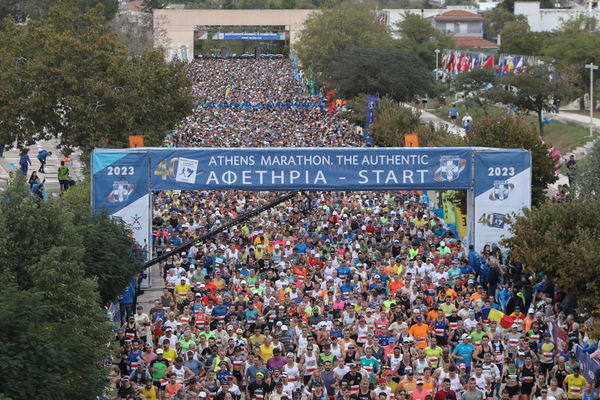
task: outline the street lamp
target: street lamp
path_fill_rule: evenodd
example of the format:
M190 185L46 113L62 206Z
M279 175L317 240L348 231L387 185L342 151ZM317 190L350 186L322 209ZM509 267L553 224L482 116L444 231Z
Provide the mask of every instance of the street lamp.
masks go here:
M593 74L594 70L598 70L598 66L591 63L585 65L585 68L590 70L590 92L589 97L590 113L590 117L589 136L592 137L593 133L593 113L594 109L593 104Z
M434 50L435 56L436 67L435 72L435 79L437 80L439 76L438 75L438 56L440 52L439 48Z

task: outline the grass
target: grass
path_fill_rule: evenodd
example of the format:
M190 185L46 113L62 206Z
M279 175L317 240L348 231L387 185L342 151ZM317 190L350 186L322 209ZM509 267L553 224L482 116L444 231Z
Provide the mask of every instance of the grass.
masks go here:
M567 153L584 144L590 141L588 128L577 124L554 120L554 121L544 125L544 141L550 145L558 149L563 153ZM485 110L477 104L472 104L468 108L462 103L456 103L459 113L459 122L467 111L475 121L484 116L486 111L490 115L506 115L506 108L488 105ZM448 120L448 113L453 104L448 104L430 112L443 119ZM526 121L537 129L538 124L536 115L531 114L525 117ZM600 133L595 131L594 137L598 137ZM600 113L596 114L600 117Z
M583 145L590 141L589 133L589 129L582 126L570 123L565 123L557 121L554 121L545 125L544 132L544 141L559 149L563 154L571 151L578 147ZM600 135L600 133L596 131L593 137L596 138Z

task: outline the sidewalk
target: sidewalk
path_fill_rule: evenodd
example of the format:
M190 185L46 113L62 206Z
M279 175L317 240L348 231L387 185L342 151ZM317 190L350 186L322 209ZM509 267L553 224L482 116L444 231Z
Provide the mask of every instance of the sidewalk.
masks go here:
M419 114L421 122L426 124L431 123L438 129L446 128L449 132L459 136L464 137L466 133L464 129L429 112L424 110L418 109L411 105L404 103L400 103L405 107L411 109L415 113Z
M38 173L41 179L46 179L45 187L49 194L57 195L60 191L60 186L58 182L58 168L64 156L60 150L55 147L59 143L57 139L53 139L48 141L41 141L29 147L29 156L32 162L32 166L29 166L27 180L32 172L39 170L40 163L36 156L40 150L45 149L53 154L47 157L47 162L45 168L45 174ZM0 157L0 187L5 186L9 176L9 171L15 171L19 169L20 150L13 146L10 150L5 151L3 157ZM83 178L82 170L83 166L80 160L80 152L76 151L69 156L73 163L69 167L70 177L76 181L81 181Z
M546 116L549 116L554 119L573 123L587 127L589 127L590 121L589 115L585 116L580 114L565 112L560 112L559 114L547 113ZM596 118L593 118L593 129L596 131L600 131L600 119Z

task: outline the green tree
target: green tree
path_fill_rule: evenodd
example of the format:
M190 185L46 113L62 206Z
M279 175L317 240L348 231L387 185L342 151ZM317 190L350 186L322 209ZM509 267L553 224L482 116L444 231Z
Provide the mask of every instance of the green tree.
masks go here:
M591 150L582 160L578 160L576 165L577 167L575 171L570 174L571 181L571 185L574 190L574 194L579 198L600 199L600 142L596 141Z
M496 86L498 82L498 77L496 71L491 68L476 68L471 71L458 74L452 80L452 85L457 92L473 92L473 101L483 107L487 103L484 89L491 87L489 85Z
M74 210L59 198L37 204L23 178L19 178L3 192L3 200L0 205L0 285L2 292L0 299L0 362L3 379L0 385L0 393L14 399L34 398L59 399L95 399L101 392L106 383L105 378L107 371L102 364L108 355L112 325L107 321L98 291L97 277L86 274L86 263L96 263L86 256L88 239L83 237ZM117 260L129 256L120 249L112 255Z
M501 37L500 52L503 53L523 55L540 55L545 42L545 34L541 32L531 32L528 22L521 20L516 20L514 21L505 23L504 26L500 32Z
M20 146L51 137L58 137L66 148L81 147L85 152L96 146L126 146L128 135L143 134L150 145L159 143L166 131L192 110L189 80L181 63L166 63L159 51L148 51L139 56L128 55L116 32L109 27L97 8L81 15L74 0L64 0L61 7L52 8L48 15L21 26L9 22L0 33L0 88L0 113L3 117L0 123L0 139L6 143L16 142Z
M63 0L3 0L0 4L0 27L6 17L10 16L18 22L25 22L25 20L45 16L53 6L58 4ZM101 6L102 14L106 20L110 20L117 14L119 4L117 0L76 0L74 3L82 14L97 6Z
M454 48L454 43L450 35L435 28L430 20L416 14L405 12L402 20L396 24L397 32L401 37L398 42L399 47L419 52L426 62L431 63L434 57L433 52L436 49L450 49Z
M506 7L499 6L485 13L483 26L484 30L483 35L486 40L496 40L497 36L503 29L507 23L512 22L519 21L523 22L527 19L521 15L516 15L505 8Z
M474 122L474 127L465 135L465 146L475 146L505 148L518 148L529 150L532 154L532 204L537 205L546 201L545 191L548 186L557 180L549 148L540 138L535 128L528 124L523 117L518 116L486 116Z
M374 124L370 128L370 132L374 145L380 147L405 147L405 141L404 135L408 133L415 133L419 138L419 146L424 147L464 146L463 140L459 137L445 130L436 130L433 125L420 123L420 116L410 108L404 106L389 98L383 98L379 102L375 115L376 115Z
M354 48L368 46L381 46L391 42L391 38L382 25L375 23L371 10L361 5L344 3L337 7L323 10L321 12L312 14L307 20L295 46L295 50L304 68L315 73L322 73L328 69L327 60Z
M577 200L565 203L547 203L531 210L526 210L524 216L516 218L511 227L512 237L503 242L510 249L512 258L522 263L528 271L546 275L550 282L557 283L567 292L575 295L581 312L587 312L596 317L600 316L600 307L598 306L597 295L600 291L599 269L597 261L600 256L600 249L597 244L600 239L600 201L590 200Z
M330 59L328 68L323 75L325 79L333 82L339 94L345 97L353 97L361 93L377 94L381 96L386 96L401 101L411 100L415 95L432 94L434 89L434 80L429 69L419 57L413 52L393 48L379 47L357 47L349 50Z
M581 104L583 109L583 93L589 93L589 70L585 68L585 64L592 62L597 65L600 64L600 32L598 29L598 20L594 18L590 19L582 15L580 18L564 22L560 30L556 32L554 40L546 42L543 50L543 54L556 60L556 64L563 70L568 70L573 71L574 83L578 89L578 93L581 97ZM595 85L597 85L598 74L595 74Z
M504 90L504 87L496 87L490 90L488 96L494 101L512 105L521 109L536 113L538 118L539 133L543 137L543 124L542 117L544 111L554 111L553 99L558 98L564 98L567 94L570 88L568 84L560 76L557 71L549 71L546 67L540 66L532 68L529 72L519 73L512 73L505 76L502 80L502 84L511 86L513 90Z

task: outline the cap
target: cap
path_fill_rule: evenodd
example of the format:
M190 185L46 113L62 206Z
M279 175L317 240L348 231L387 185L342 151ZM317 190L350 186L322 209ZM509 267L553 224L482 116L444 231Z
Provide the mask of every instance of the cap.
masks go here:
M240 328L239 327L236 331L236 333L241 334L243 333L243 330Z
M264 377L264 373L260 371L259 370L256 374L256 376L260 376Z
M201 398L206 398L207 396L208 395L204 392L200 392L198 396Z
M156 354L158 355L160 354L164 354L164 353L163 349L160 348L156 350Z
M387 380L384 378L380 378L378 381L379 384L383 384L387 383Z
M465 333L464 332L461 336L461 338L462 340L470 338L469 337L469 335Z
M460 365L459 363L459 368L462 369L466 369L466 365L465 363L461 363Z
M423 380L419 379L416 381L417 386L418 385L422 385L424 383Z
M518 328L518 325L517 324L513 324L511 327L511 328L515 329L513 328Z
M288 327L286 325L282 325L281 328L282 331L288 331Z

